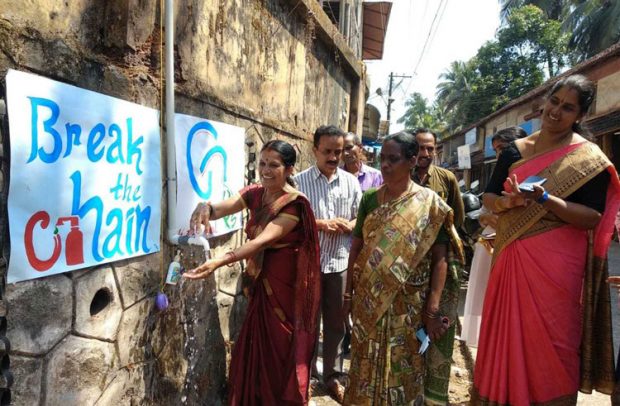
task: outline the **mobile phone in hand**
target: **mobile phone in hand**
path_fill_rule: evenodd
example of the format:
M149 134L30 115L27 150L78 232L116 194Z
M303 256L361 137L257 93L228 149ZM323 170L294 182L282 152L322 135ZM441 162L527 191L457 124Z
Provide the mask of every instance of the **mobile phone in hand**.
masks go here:
M418 340L421 344L418 353L420 354L424 354L424 353L428 348L430 344L430 338L427 333L423 326L422 328L419 328L416 332L416 336Z
M534 186L542 186L547 180L548 179L537 176L529 176L529 177L519 184L519 190L522 192L533 192L534 190Z

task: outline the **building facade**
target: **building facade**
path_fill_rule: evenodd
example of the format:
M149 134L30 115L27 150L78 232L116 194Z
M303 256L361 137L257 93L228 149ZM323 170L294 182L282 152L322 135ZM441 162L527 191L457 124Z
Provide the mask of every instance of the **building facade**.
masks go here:
M162 280L175 251L179 250L182 265L189 269L205 260L201 247L176 247L162 237L160 252L87 269L2 286L0 309L0 338L5 341L0 372L4 377L0 403L51 405L192 404L221 404L224 400L227 358L244 315L245 302L239 287L240 265L222 270L209 280L163 287ZM246 159L253 160L264 143L275 138L291 141L300 153L297 171L311 164L312 131L321 124L334 124L345 130L362 134L366 90L363 29L364 4L359 0L342 2L342 14L349 17L337 27L318 0L179 0L174 3L174 81L177 112L245 128ZM151 0L79 0L70 2L6 0L0 3L0 131L2 144L0 238L3 255L0 270L4 277L10 260L7 203L11 146L8 128L5 77L9 69L23 71L163 111L169 107L164 104L164 1ZM213 239L212 252L216 254L245 241L241 231ZM170 299L170 307L162 313L153 306L157 292L163 289ZM166 182L149 187L162 188L162 224L166 230ZM246 183L256 179L255 165L246 165ZM162 179L166 180L165 161L166 144L162 141Z
M462 175L467 189L473 181L478 180L480 185L478 190L483 191L495 165L495 155L491 146L491 138L499 130L515 125L520 126L529 134L539 130L541 110L546 94L558 79L575 74L583 74L596 84L595 99L582 124L591 139L597 143L612 161L618 170L620 167L620 44L617 44L556 77L552 78L542 85L517 99L513 100L496 112L482 119L473 125L441 141L442 149L441 162ZM459 168L457 148L469 143L471 165L470 169Z

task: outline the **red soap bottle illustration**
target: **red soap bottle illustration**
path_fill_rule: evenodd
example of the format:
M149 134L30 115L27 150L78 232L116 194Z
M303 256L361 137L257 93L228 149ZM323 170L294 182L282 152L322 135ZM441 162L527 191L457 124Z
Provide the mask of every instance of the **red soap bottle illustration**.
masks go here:
M59 217L56 224L57 227L68 221L70 223L71 229L66 237L65 246L65 256L67 265L76 265L84 263L83 250L83 236L82 232L79 228L79 217L76 216Z
M65 246L65 254L66 264L70 266L84 263L83 246L83 234L79 227L79 216L68 216L58 218L53 235L54 246L51 256L46 259L39 258L35 252L34 233L34 228L38 225L43 229L47 229L50 224L50 217L48 213L44 211L39 211L32 216L27 223L24 232L24 246L26 255L30 264L36 271L43 272L51 268L57 261L61 255L62 245L61 236L58 232L58 226L62 226L66 222L70 223L71 228L66 237Z

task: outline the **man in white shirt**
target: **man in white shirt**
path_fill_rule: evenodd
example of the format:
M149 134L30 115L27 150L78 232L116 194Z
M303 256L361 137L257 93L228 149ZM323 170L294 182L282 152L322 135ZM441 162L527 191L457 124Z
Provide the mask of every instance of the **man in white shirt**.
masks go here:
M350 236L355 224L358 208L362 193L357 178L338 167L343 151L345 133L334 126L321 126L315 131L313 151L316 159L316 165L311 167L295 176L298 189L307 196L314 212L318 229L321 253L322 288L321 313L323 320L323 379L331 393L336 399L341 401L345 390L339 379L343 371L342 343L345 333L345 320L343 316L343 307L350 242Z

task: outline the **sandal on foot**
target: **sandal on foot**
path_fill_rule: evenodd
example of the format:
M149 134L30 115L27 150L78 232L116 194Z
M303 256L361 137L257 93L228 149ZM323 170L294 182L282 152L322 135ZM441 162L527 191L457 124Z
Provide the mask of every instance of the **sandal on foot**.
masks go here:
M340 404L344 403L345 387L335 378L331 378L326 384L327 390L330 396Z

